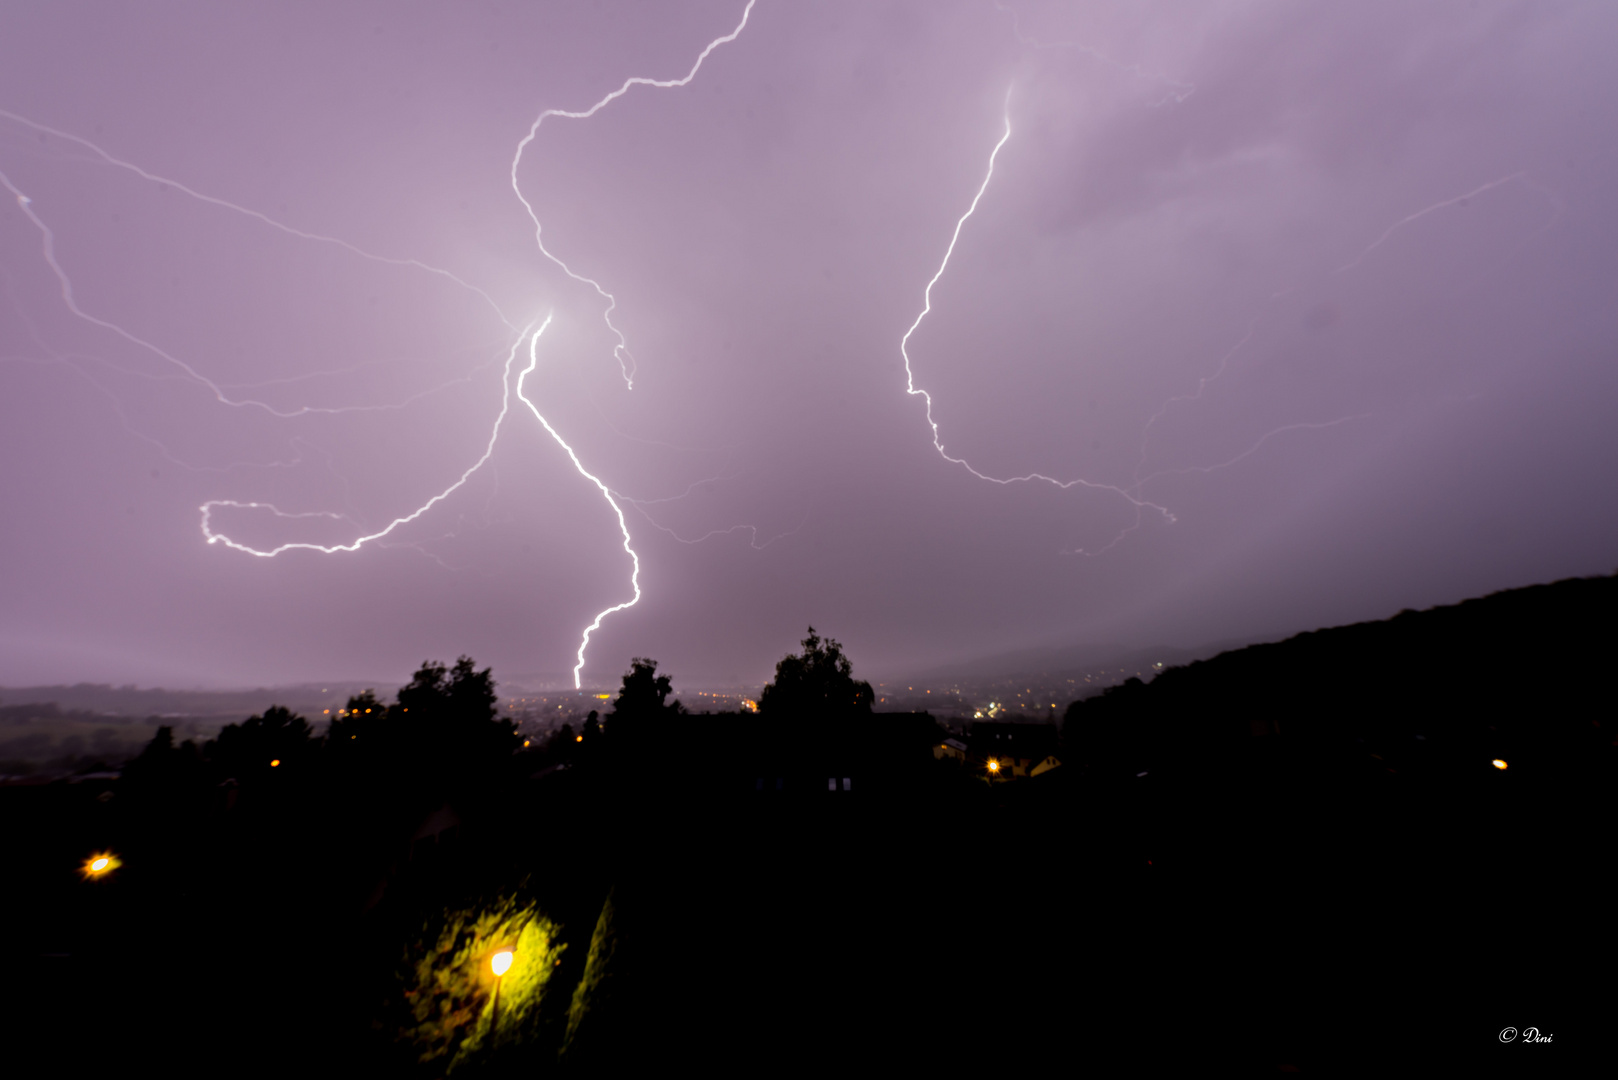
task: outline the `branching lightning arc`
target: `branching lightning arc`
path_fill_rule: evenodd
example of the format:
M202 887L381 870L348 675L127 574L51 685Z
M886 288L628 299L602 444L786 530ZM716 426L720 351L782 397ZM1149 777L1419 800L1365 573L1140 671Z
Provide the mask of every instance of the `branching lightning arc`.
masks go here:
M325 554L353 552L385 538L423 516L463 487L492 457L514 393L564 451L577 472L599 490L615 516L625 552L631 560L631 598L600 611L583 631L573 670L574 688L579 688L590 638L608 616L636 605L643 594L639 582L640 565L623 510L613 491L584 465L577 454L524 391L524 381L538 366L538 343L553 316L520 330L503 314L488 293L446 270L415 260L378 255L335 237L296 229L255 210L198 191L112 155L90 141L0 109L1 117L85 148L107 164L167 186L201 202L247 216L273 228L305 240L336 245L365 259L419 269L445 278L479 295L514 335L503 366L501 404L481 455L452 483L413 510L345 544L290 542L259 549L215 529L214 512L222 508L262 511L285 520L316 518L349 521L348 515L325 511L288 512L268 503L222 499L207 500L199 508L204 541L261 558L272 558L293 549ZM511 187L529 217L540 253L573 280L590 286L607 303L602 317L617 340L614 352L627 386L633 386L634 362L624 335L612 319L617 299L595 279L576 272L545 246L539 215L520 187L518 172L525 151L547 118L587 119L638 85L669 89L689 85L713 50L736 39L746 26L756 0L748 0L736 28L706 45L685 77L666 80L635 76L582 112L549 108L540 114L517 145L510 168ZM256 408L280 418L400 408L409 401L388 405L306 406L286 411L255 399L237 399L193 365L123 327L84 310L77 301L69 275L56 258L54 234L34 209L28 195L0 172L0 182L14 197L19 208L41 234L44 259L57 279L62 300L72 316L114 334L178 370L183 378L207 388L218 403L235 408ZM513 379L512 370L523 342L527 342L530 363Z
M957 221L942 259L936 271L925 287L923 308L901 338L900 348L907 380L906 394L923 398L934 447L945 460L961 467L976 478L1000 485L1039 482L1064 490L1080 487L1111 492L1130 502L1137 509L1155 510L1171 523L1175 518L1166 508L1145 500L1123 487L1082 479L1063 480L1036 472L1009 478L995 477L980 471L964 459L950 455L942 444L938 422L933 418L931 393L917 387L908 348L910 340L932 309L932 290L946 271L965 224L974 214L990 183L999 153L1011 137L1010 98L1012 92L1008 89L1005 101L1004 130L990 154L985 174L967 209Z
M630 607L639 601L642 594L639 582L640 561L631 544L631 538L623 511L610 490L598 477L586 470L576 453L553 427L531 400L523 392L523 383L537 365L537 350L543 326L529 338L530 363L517 378L517 395L544 428L563 449L578 472L588 480L600 491L615 515L622 538L622 545L632 562L631 584L634 594L631 599L608 608L599 613L584 631L577 653L577 661L573 671L575 690L581 686L581 675L590 638L607 616Z
M693 80L710 54L721 45L735 41L745 28L756 0L748 0L739 22L731 33L712 40L700 53L687 74L680 79L662 80L645 77L632 77L583 111L547 109L535 119L526 135L519 141L511 164L510 179L512 189L533 223L535 240L540 252L573 280L591 287L606 304L603 316L605 323L617 340L614 354L620 365L626 385L632 388L635 364L624 334L611 318L617 304L616 298L595 279L577 272L544 245L543 227L535 209L521 189L518 172L525 150L536 137L542 124L551 117L566 119L588 119L638 85L667 89L684 87Z
M514 152L510 170L511 188L533 224L535 241L540 253L575 281L589 285L606 304L602 318L617 340L614 350L627 387L632 389L635 365L624 334L611 318L618 301L595 279L576 272L544 245L542 223L532 203L522 192L518 174L523 155L547 118L588 119L639 84L664 89L688 86L710 54L721 45L734 41L745 28L756 0L747 0L740 21L730 33L714 39L701 51L687 74L680 79L660 80L647 77L632 77L583 111L547 109L536 118ZM640 564L622 508L607 485L584 468L576 453L521 391L521 383L537 364L538 333L533 334L530 345L531 363L519 377L518 394L551 436L563 447L578 472L596 486L613 510L623 539L622 545L632 562L631 584L633 597L600 611L583 632L573 673L575 689L580 687L588 640L608 616L634 606L642 597L639 581Z
M1110 492L1128 501L1135 510L1135 521L1100 548L1078 552L1093 556L1109 549L1141 524L1142 511L1155 511L1167 524L1176 521L1172 511L1143 497L1144 485L1164 476L1211 473L1228 468L1249 457L1275 436L1292 431L1329 429L1354 421L1368 419L1372 414L1358 413L1327 420L1290 423L1262 434L1244 450L1229 459L1206 465L1160 469L1142 476L1146 444L1152 428L1175 403L1198 400L1212 383L1224 376L1233 357L1251 341L1261 318L1255 314L1241 338L1222 355L1214 371L1199 379L1194 390L1168 399L1148 418L1141 432L1141 456L1130 484L1123 486L1082 479L1065 480L1035 472L1013 477L998 477L982 472L963 458L949 454L942 441L939 424L933 415L932 394L916 385L909 348L910 340L932 310L932 291L947 269L967 221L973 216L989 187L999 155L1013 134L1010 111L1011 89L1005 97L1002 132L990 151L983 177L964 213L957 219L939 266L924 288L922 309L901 337L900 344L909 395L922 397L935 451L947 462L959 466L978 479L1001 485L1040 482L1065 490L1077 487ZM1464 205L1471 199L1513 181L1525 179L1526 173L1516 172L1488 182L1461 194L1412 212L1390 225L1351 261L1333 271L1338 274L1354 269L1398 230L1427 215L1453 205ZM1143 77L1155 77L1176 88L1174 101L1183 101L1195 88L1121 64L1092 50L1081 49L1110 64ZM1019 41L1037 47L1048 47L1023 36L1018 28ZM1286 289L1270 297L1272 301L1294 290Z

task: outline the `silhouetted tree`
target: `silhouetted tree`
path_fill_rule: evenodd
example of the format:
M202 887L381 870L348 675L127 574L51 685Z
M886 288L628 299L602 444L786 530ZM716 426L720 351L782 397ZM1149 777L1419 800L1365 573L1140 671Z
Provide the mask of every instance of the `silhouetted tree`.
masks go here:
M621 746L643 742L665 732L659 730L659 722L681 716L685 710L680 701L666 702L672 690L671 676L656 674L657 661L639 657L631 660L631 669L623 675L621 689L607 720L606 731L613 742Z
M773 718L838 720L870 715L875 697L869 683L853 679L850 662L842 652L840 643L831 638L821 639L810 626L801 655L788 655L777 664L775 680L764 687L759 702L760 713Z
M361 694L349 697L346 707L331 720L325 736L330 746L349 741L359 741L361 737L379 734L385 729L388 707L380 702L371 688Z
M451 778L463 780L495 770L522 744L514 723L497 715L495 686L491 669L477 670L471 658L462 655L451 668L440 662L426 661L398 693L395 704L383 705L372 690L350 698L346 708L331 722L326 736L331 763L341 772L366 775L393 774L389 783L423 784L435 788Z
M306 760L311 748L311 728L304 718L280 706L272 706L261 715L254 715L240 725L226 725L216 739L205 744L204 753L218 775L242 779L269 773L274 768L289 768Z
M178 745L174 743L172 726L164 725L158 727L153 737L139 755L124 766L118 788L140 802L168 805L184 791L204 786L206 778L205 764L195 741L188 740Z

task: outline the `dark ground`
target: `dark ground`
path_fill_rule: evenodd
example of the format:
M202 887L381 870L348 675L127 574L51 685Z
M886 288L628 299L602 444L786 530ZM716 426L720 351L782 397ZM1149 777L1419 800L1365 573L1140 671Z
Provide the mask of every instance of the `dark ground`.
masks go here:
M1434 1073L1463 1076L1497 1064L1555 1075L1575 1060L1610 1060L1614 785L1611 578L1516 602L1498 633L1499 600L1455 624L1454 608L1408 616L1336 641L1317 635L1230 655L1070 709L1061 769L994 787L920 750L897 781L847 792L757 792L717 744L666 746L643 768L585 764L493 792L466 816L464 840L431 860L400 862L401 851L351 850L331 804L290 794L237 805L155 808L90 784L0 788L7 1060L72 1072L82 1065L175 1075L412 1074L411 1059L390 1042L383 1006L405 934L421 909L523 875L569 943L548 999L546 1038L484 1071L530 1074L556 1067L564 1011L610 889L617 946L610 977L560 1067L579 1074L686 1065L708 1071L769 1073L804 1067L958 1071L1042 1066L1123 1076L1189 1060L1236 1075ZM127 865L106 881L80 882L74 867L101 846L124 853ZM1552 1034L1551 1045L1498 1042L1507 1025ZM390 859L397 866L379 903L365 907Z

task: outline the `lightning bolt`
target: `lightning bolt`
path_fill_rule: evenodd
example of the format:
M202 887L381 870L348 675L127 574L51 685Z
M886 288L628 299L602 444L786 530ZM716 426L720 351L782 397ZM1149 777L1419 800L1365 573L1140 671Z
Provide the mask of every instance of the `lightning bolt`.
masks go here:
M544 326L530 338L530 362L517 378L517 395L539 422L566 453L577 471L598 489L614 513L622 536L622 547L633 563L630 582L634 595L628 600L612 606L600 612L583 632L573 673L575 690L581 688L581 675L590 638L607 616L634 606L643 597L639 583L640 561L632 546L632 540L623 511L610 489L598 477L586 470L578 456L533 403L523 392L523 383L538 365L537 348Z
M344 516L327 512L287 513L268 503L227 500L209 500L200 507L202 532L207 544L221 544L233 550L258 557L269 558L290 550L308 550L326 554L357 551L366 544L384 538L400 527L418 519L462 487L492 457L501 426L509 410L511 391L511 370L523 338L527 336L526 328L523 335L513 342L507 355L502 382L501 405L483 453L458 479L412 512L394 519L380 530L359 537L347 544L324 545L306 542L290 542L268 549L257 549L212 529L212 514L215 508L225 507L248 510L267 510L276 517L293 519L315 517L347 520ZM548 315L532 336L535 343L552 320Z
M1395 222L1373 241L1352 261L1338 268L1335 272L1342 273L1354 268L1404 226L1430 214L1453 205L1464 204L1472 198L1495 188L1526 177L1526 172L1517 172L1488 182L1460 195L1433 204L1409 214Z
M763 550L776 541L795 534L807 523L807 515L792 529L772 536L760 543L759 538L759 528L753 525L739 524L728 528L712 529L700 536L693 538L681 537L677 531L656 521L640 502L624 497L624 501L629 503L655 528L668 535L681 544L695 545L717 536L730 535L745 531L750 534L749 546L755 550Z
M0 185L12 193L19 208L41 235L42 255L58 282L59 293L67 310L80 320L110 332L178 369L184 378L206 388L219 403L234 408L255 408L281 419L288 419L309 415L336 415L404 408L414 401L439 391L459 380L419 392L400 402L381 405L349 406L304 406L286 411L258 399L236 399L227 394L222 386L204 375L193 366L154 343L131 332L122 326L86 311L79 305L70 277L56 256L55 234L34 208L32 198L16 186L4 171L0 169ZM333 240L344 247L378 261L421 267L460 281L447 271L438 271L414 260L395 260L369 255L350 245ZM262 215L206 196L197 195L204 201L227 206L261 220L270 221ZM328 239L277 225L280 229L313 239ZM181 187L186 193L196 195L191 189ZM473 289L487 299L487 293ZM502 315L500 320L511 326ZM137 169L143 176L152 176Z
M5 109L0 109L0 116L43 134L47 134L86 148L107 164L132 173L146 180L175 189L196 200L249 217L286 234L305 240L337 246L365 259L389 265L412 267L444 278L481 297L509 329L516 330L488 293L447 270L415 259L390 257L371 252L340 238L301 230L281 222L259 211L195 190L180 182L151 172L131 162L118 158L88 139L38 122Z
M582 633L573 671L575 689L579 688L590 638L608 616L636 605L641 598L640 565L622 507L606 484L591 472L524 391L525 380L538 367L538 342L553 318L549 314L536 329L531 325L516 333L503 364L501 404L482 454L453 482L412 511L346 543L288 542L261 550L215 528L214 512L225 509L267 512L278 519L354 522L351 516L327 511L288 512L266 502L219 499L204 501L199 510L204 541L257 557L270 558L295 549L327 554L350 552L383 541L397 530L421 518L461 488L491 459L510 408L513 391L567 455L576 470L599 490L613 512L631 568L631 598L600 611ZM587 119L638 85L672 89L689 85L713 50L736 39L747 25L756 0L747 0L738 25L728 34L714 39L702 50L686 75L673 80L634 76L585 110L547 109L536 118L514 151L510 172L512 189L534 226L535 241L541 254L571 279L591 286L606 303L602 318L617 340L614 352L627 386L633 388L634 361L625 336L611 318L618 302L597 280L577 272L544 245L541 218L521 190L518 173L525 152L547 118ZM259 400L235 398L193 366L155 344L81 308L69 276L56 257L54 233L34 209L31 198L0 171L0 181L41 235L44 259L57 279L63 303L75 317L112 333L169 364L189 380L206 387L220 404L236 408L257 408L279 418L401 408L438 387L393 405L328 407L308 406L286 411ZM247 216L280 231L308 241L334 245L371 261L420 269L444 278L481 296L509 330L517 331L488 293L449 271L417 260L379 255L336 237L300 230L247 207L199 191L117 157L88 140L0 108L1 117L84 148L104 163L177 190L201 202ZM512 380L518 349L527 340L530 363ZM285 385L328 373L318 372L257 385Z
M709 56L720 46L735 41L747 25L756 0L748 0L738 23L730 33L713 39L703 48L685 76L673 80L634 76L584 110L546 109L539 114L515 148L510 168L510 185L533 225L535 242L539 252L572 280L590 286L605 303L602 319L617 341L613 351L628 389L633 389L635 362L623 332L611 319L618 300L596 279L579 273L544 245L543 225L531 201L523 193L518 174L525 151L536 138L543 123L550 118L581 120L590 118L638 85L664 89L685 87L694 79ZM556 442L564 449L578 472L596 486L615 514L623 540L621 545L632 561L631 581L632 598L602 610L583 631L573 672L575 689L580 688L585 656L591 636L608 616L635 606L643 596L639 581L640 564L622 507L604 482L585 468L575 452L522 392L522 383L537 365L538 332L531 339L529 365L518 378L518 395Z
M612 316L617 304L616 298L595 279L577 272L544 245L543 226L536 211L521 189L518 172L525 150L536 138L542 124L551 117L579 120L588 119L638 85L664 89L685 87L693 80L710 54L720 46L735 41L745 28L757 0L748 0L739 22L730 33L712 40L700 53L688 73L683 78L663 80L640 76L628 78L618 87L583 111L547 109L539 114L517 146L510 169L511 188L533 222L535 240L540 252L574 281L590 286L606 304L603 317L608 328L618 341L613 350L627 387L632 389L635 363L622 330L613 322Z
M1015 7L995 0L994 6L1001 12L1011 14L1014 35L1020 44L1037 50L1070 49L1141 80L1159 83L1168 89L1168 95L1160 101L1152 103L1153 107L1161 106L1171 100L1181 104L1195 92L1195 85L1178 81L1160 72L1150 71L1140 65L1119 61L1095 48L1074 41L1058 41L1044 42L1027 35L1023 32L1019 13Z
M1132 481L1127 488L1083 479L1063 480L1036 472L1014 477L996 477L982 472L963 458L948 453L941 439L940 428L933 415L931 394L917 385L907 345L932 309L931 291L945 273L967 221L973 216L992 180L998 156L1013 134L1009 103L1012 91L1008 89L1005 100L1003 130L989 155L984 175L965 212L958 218L943 257L924 290L922 309L899 340L905 370L907 395L922 396L935 449L946 462L960 466L976 478L1000 485L1041 481L1065 491L1076 486L1115 493L1133 505L1136 520L1099 549L1077 553L1099 556L1141 526L1143 510L1157 511L1168 524L1176 519L1167 508L1143 498L1145 484L1170 475L1206 474L1232 467L1257 452L1274 437L1292 431L1325 429L1372 417L1372 413L1358 413L1320 422L1295 422L1266 432L1244 450L1228 460L1206 465L1164 469L1141 476L1151 430L1176 403L1199 400L1210 385L1224 376L1233 358L1253 340L1263 313L1251 317L1245 332L1220 358L1213 372L1200 378L1191 392L1168 398L1147 420L1141 431L1141 451ZM1334 271L1337 275L1354 269L1404 227L1428 215L1518 180L1546 193L1553 205L1552 217L1541 229L1548 228L1562 209L1555 194L1532 183L1525 172L1517 172L1486 182L1464 193L1409 213L1389 226L1349 262ZM1122 64L1090 48L1071 42L1041 43L1023 34L1015 8L997 2L995 7L1012 15L1014 32L1020 43L1035 48L1072 48L1140 78L1159 80L1172 88L1171 99L1182 102L1195 88L1134 66ZM1296 290L1285 289L1270 296L1265 306Z
M1176 519L1168 509L1140 498L1123 487L1084 479L1063 480L1035 472L1016 477L1000 478L981 472L964 459L950 455L941 441L939 425L932 413L933 400L929 392L916 386L908 345L910 340L932 309L931 291L946 271L965 224L975 212L992 179L999 152L1011 138L1012 128L1009 108L1011 93L1009 87L1005 99L1003 132L990 153L985 174L967 209L957 221L942 260L924 290L924 305L901 339L900 350L907 379L906 393L924 398L926 415L935 449L944 460L961 467L976 478L1000 485L1040 482L1065 490L1080 487L1113 493L1131 503L1137 511L1144 509L1156 510L1170 524Z
M1264 434L1245 450L1224 461L1209 465L1165 469L1154 472L1137 482L1142 484L1162 476L1194 474L1206 474L1229 468L1255 453L1273 437L1295 430L1324 430L1354 421L1371 418L1374 413L1359 413L1319 422L1297 422L1281 426Z

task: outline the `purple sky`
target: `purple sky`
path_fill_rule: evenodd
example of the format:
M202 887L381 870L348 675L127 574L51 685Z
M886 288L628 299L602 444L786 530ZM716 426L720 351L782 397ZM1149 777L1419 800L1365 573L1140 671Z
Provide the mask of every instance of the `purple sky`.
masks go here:
M204 539L200 507L217 500L279 509L215 507L209 524L244 547L351 543L426 505L479 461L545 316L523 393L617 499L641 563L642 600L608 617L589 643L584 684L613 684L631 655L656 656L680 684L763 681L809 623L840 638L866 676L1035 645L1105 641L1186 645L1271 636L1618 566L1618 66L1618 8L1608 3L759 3L684 87L636 86L588 119L547 118L515 174L553 254L612 294L635 370L627 389L602 297L543 256L510 176L518 143L545 109L585 111L630 78L683 79L706 45L736 28L746 0L695 3L219 4L10 3L0 44L0 403L0 682L95 681L213 685L404 676L423 658L469 653L507 680L569 679L583 628L633 593L614 509L516 395L482 466L427 512L351 552L255 555ZM1071 480L990 483L938 454L899 350L1009 121L1011 132L906 348L947 452L986 477ZM66 304L42 228L84 318Z

